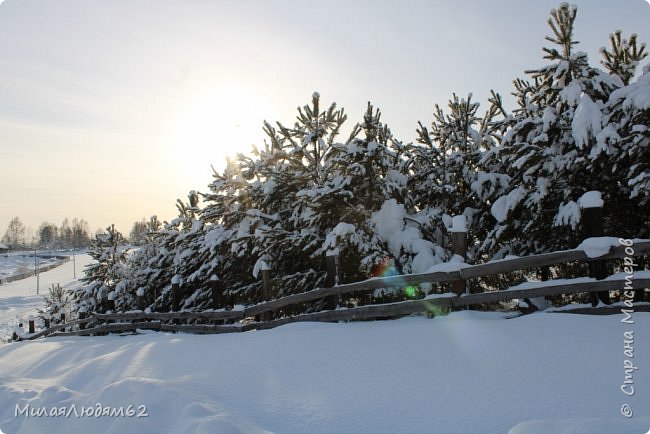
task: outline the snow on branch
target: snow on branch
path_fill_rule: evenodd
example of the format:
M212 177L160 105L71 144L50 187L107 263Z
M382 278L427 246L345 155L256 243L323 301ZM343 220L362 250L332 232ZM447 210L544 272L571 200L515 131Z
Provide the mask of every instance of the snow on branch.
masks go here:
M603 116L600 109L596 103L594 103L588 95L583 93L580 98L579 103L574 115L571 126L572 128L572 133L575 143L578 148L588 147L590 143L590 137L595 137L602 130L602 120Z
M572 229L575 229L580 221L581 217L581 213L578 204L574 201L569 201L569 202L560 206L559 210L554 219L553 226L566 226L570 225Z
M578 203L581 208L603 208L604 203L601 192L593 190L595 191L589 191L585 193L579 198Z

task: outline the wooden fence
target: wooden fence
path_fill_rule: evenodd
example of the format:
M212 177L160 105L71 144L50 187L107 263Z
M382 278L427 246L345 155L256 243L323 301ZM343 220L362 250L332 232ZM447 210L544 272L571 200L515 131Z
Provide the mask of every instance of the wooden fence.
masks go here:
M315 289L307 292L287 296L238 309L195 312L136 312L93 314L89 317L53 326L36 333L25 335L22 339L34 339L45 336L94 335L112 332L126 332L141 329L198 333L222 333L239 332L256 329L267 329L294 322L309 321L329 322L391 318L417 313L437 313L451 309L517 299L584 293L601 293L616 290L636 291L650 288L650 274L636 270L638 275L631 278L627 275L597 276L527 283L511 288L474 293L454 292L430 295L422 299L328 310L274 318L272 313L296 303L312 302L329 297L353 293L364 293L380 288L401 287L425 283L453 283L452 288L463 287L466 280L584 260L590 265L590 274L601 273L593 264L602 264L603 260L650 255L650 241L639 241L634 243L633 249L622 245L610 248L609 252L597 257L591 257L583 250L577 249L502 260L476 265L463 265L452 271L446 271L368 279L364 281Z

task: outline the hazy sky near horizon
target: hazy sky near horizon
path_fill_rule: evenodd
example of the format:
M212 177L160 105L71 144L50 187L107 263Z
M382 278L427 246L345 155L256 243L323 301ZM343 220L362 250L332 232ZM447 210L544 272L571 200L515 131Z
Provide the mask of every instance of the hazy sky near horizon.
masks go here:
M252 144L263 144L262 120L293 125L297 107L308 103L313 92L319 90L323 104L335 102L347 110L349 127L361 119L367 100L382 109L383 119L403 142L413 141L418 120L429 125L435 103L445 107L453 92L485 101L491 88L503 94L511 110L512 80L528 69L542 66L549 9L559 6L559 1L481 0L348 1L246 0L234 1L164 0L125 0L103 1L65 0L0 0L0 238L14 215L35 230L43 220L58 224L66 217L88 219L93 230L113 223L127 235L134 221L156 214L164 221L176 217L175 199L185 198L189 190L207 191L213 169L224 167L225 155L249 151ZM579 2L575 36L595 67L600 64L599 47L608 45L608 35L616 29L639 34L640 41L650 42L650 6L646 0L592 0Z

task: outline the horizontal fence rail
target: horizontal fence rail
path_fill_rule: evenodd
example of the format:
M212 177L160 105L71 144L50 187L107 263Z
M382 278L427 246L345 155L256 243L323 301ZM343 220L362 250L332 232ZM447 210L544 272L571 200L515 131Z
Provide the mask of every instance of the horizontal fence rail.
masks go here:
M642 290L650 288L650 278L645 274L638 278L627 279L620 274L601 280L590 278L562 279L537 282L527 282L509 289L470 294L434 294L422 299L320 311L257 322L253 320L256 316L294 304L319 300L331 296L425 283L447 283L511 272L578 261L591 261L650 255L650 240L635 241L633 255L622 246L612 247L606 254L592 258L584 250L578 249L500 260L478 265L459 263L457 270L374 278L359 282L312 290L304 293L294 294L241 309L194 312L134 312L93 314L88 318L70 321L24 337L24 339L34 339L44 336L92 335L113 332L127 332L141 329L195 333L228 333L259 329L268 329L289 323L306 321L325 322L360 320L395 317L417 313L437 313L450 309L516 299L541 297L566 294L591 293L614 290ZM182 321L241 321L241 324L177 324ZM72 326L92 324L96 322L106 322L92 328L64 331Z
M567 283L566 280L556 284L553 280L546 281L547 285L534 288L495 291L468 295L459 297L453 300L453 307L462 307L471 305L525 298L531 298L566 294L589 293L613 290L621 290L625 287L635 290L645 289L650 287L650 278L634 279L629 286L624 278L587 282L580 281L572 283Z
M244 310L231 310L229 311L214 311L192 312L166 312L162 313L156 312L147 313L143 312L112 313L100 314L93 314L93 318L100 320L119 320L123 321L134 320L195 320L199 319L212 320L225 320L234 319L238 320L244 318Z
M426 273L394 276L382 278L375 278L359 282L341 285L329 288L320 288L308 292L291 295L249 307L245 311L245 316L255 315L297 303L317 300L332 295L338 295L384 288L404 286L410 284L455 282L467 279L487 276L545 266L555 265L582 260L607 259L615 259L625 257L626 255L624 246L617 246L604 255L590 258L584 250L573 250L556 252L526 257L508 259L491 262L486 264L472 265L460 264L463 268L457 271ZM635 244L633 256L639 256L650 255L650 240Z

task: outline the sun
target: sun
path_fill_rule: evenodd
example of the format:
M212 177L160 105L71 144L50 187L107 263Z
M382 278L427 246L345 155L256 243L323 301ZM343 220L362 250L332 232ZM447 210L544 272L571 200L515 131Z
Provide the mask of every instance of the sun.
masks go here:
M212 86L198 90L188 97L179 114L173 130L172 144L173 166L177 172L177 176L194 188L201 188L211 182L212 166L219 172L225 167L227 157L233 157L238 153L250 153L253 144L258 146L263 143L264 135L262 128L265 116L269 113L267 100L261 95L254 93L241 86Z

